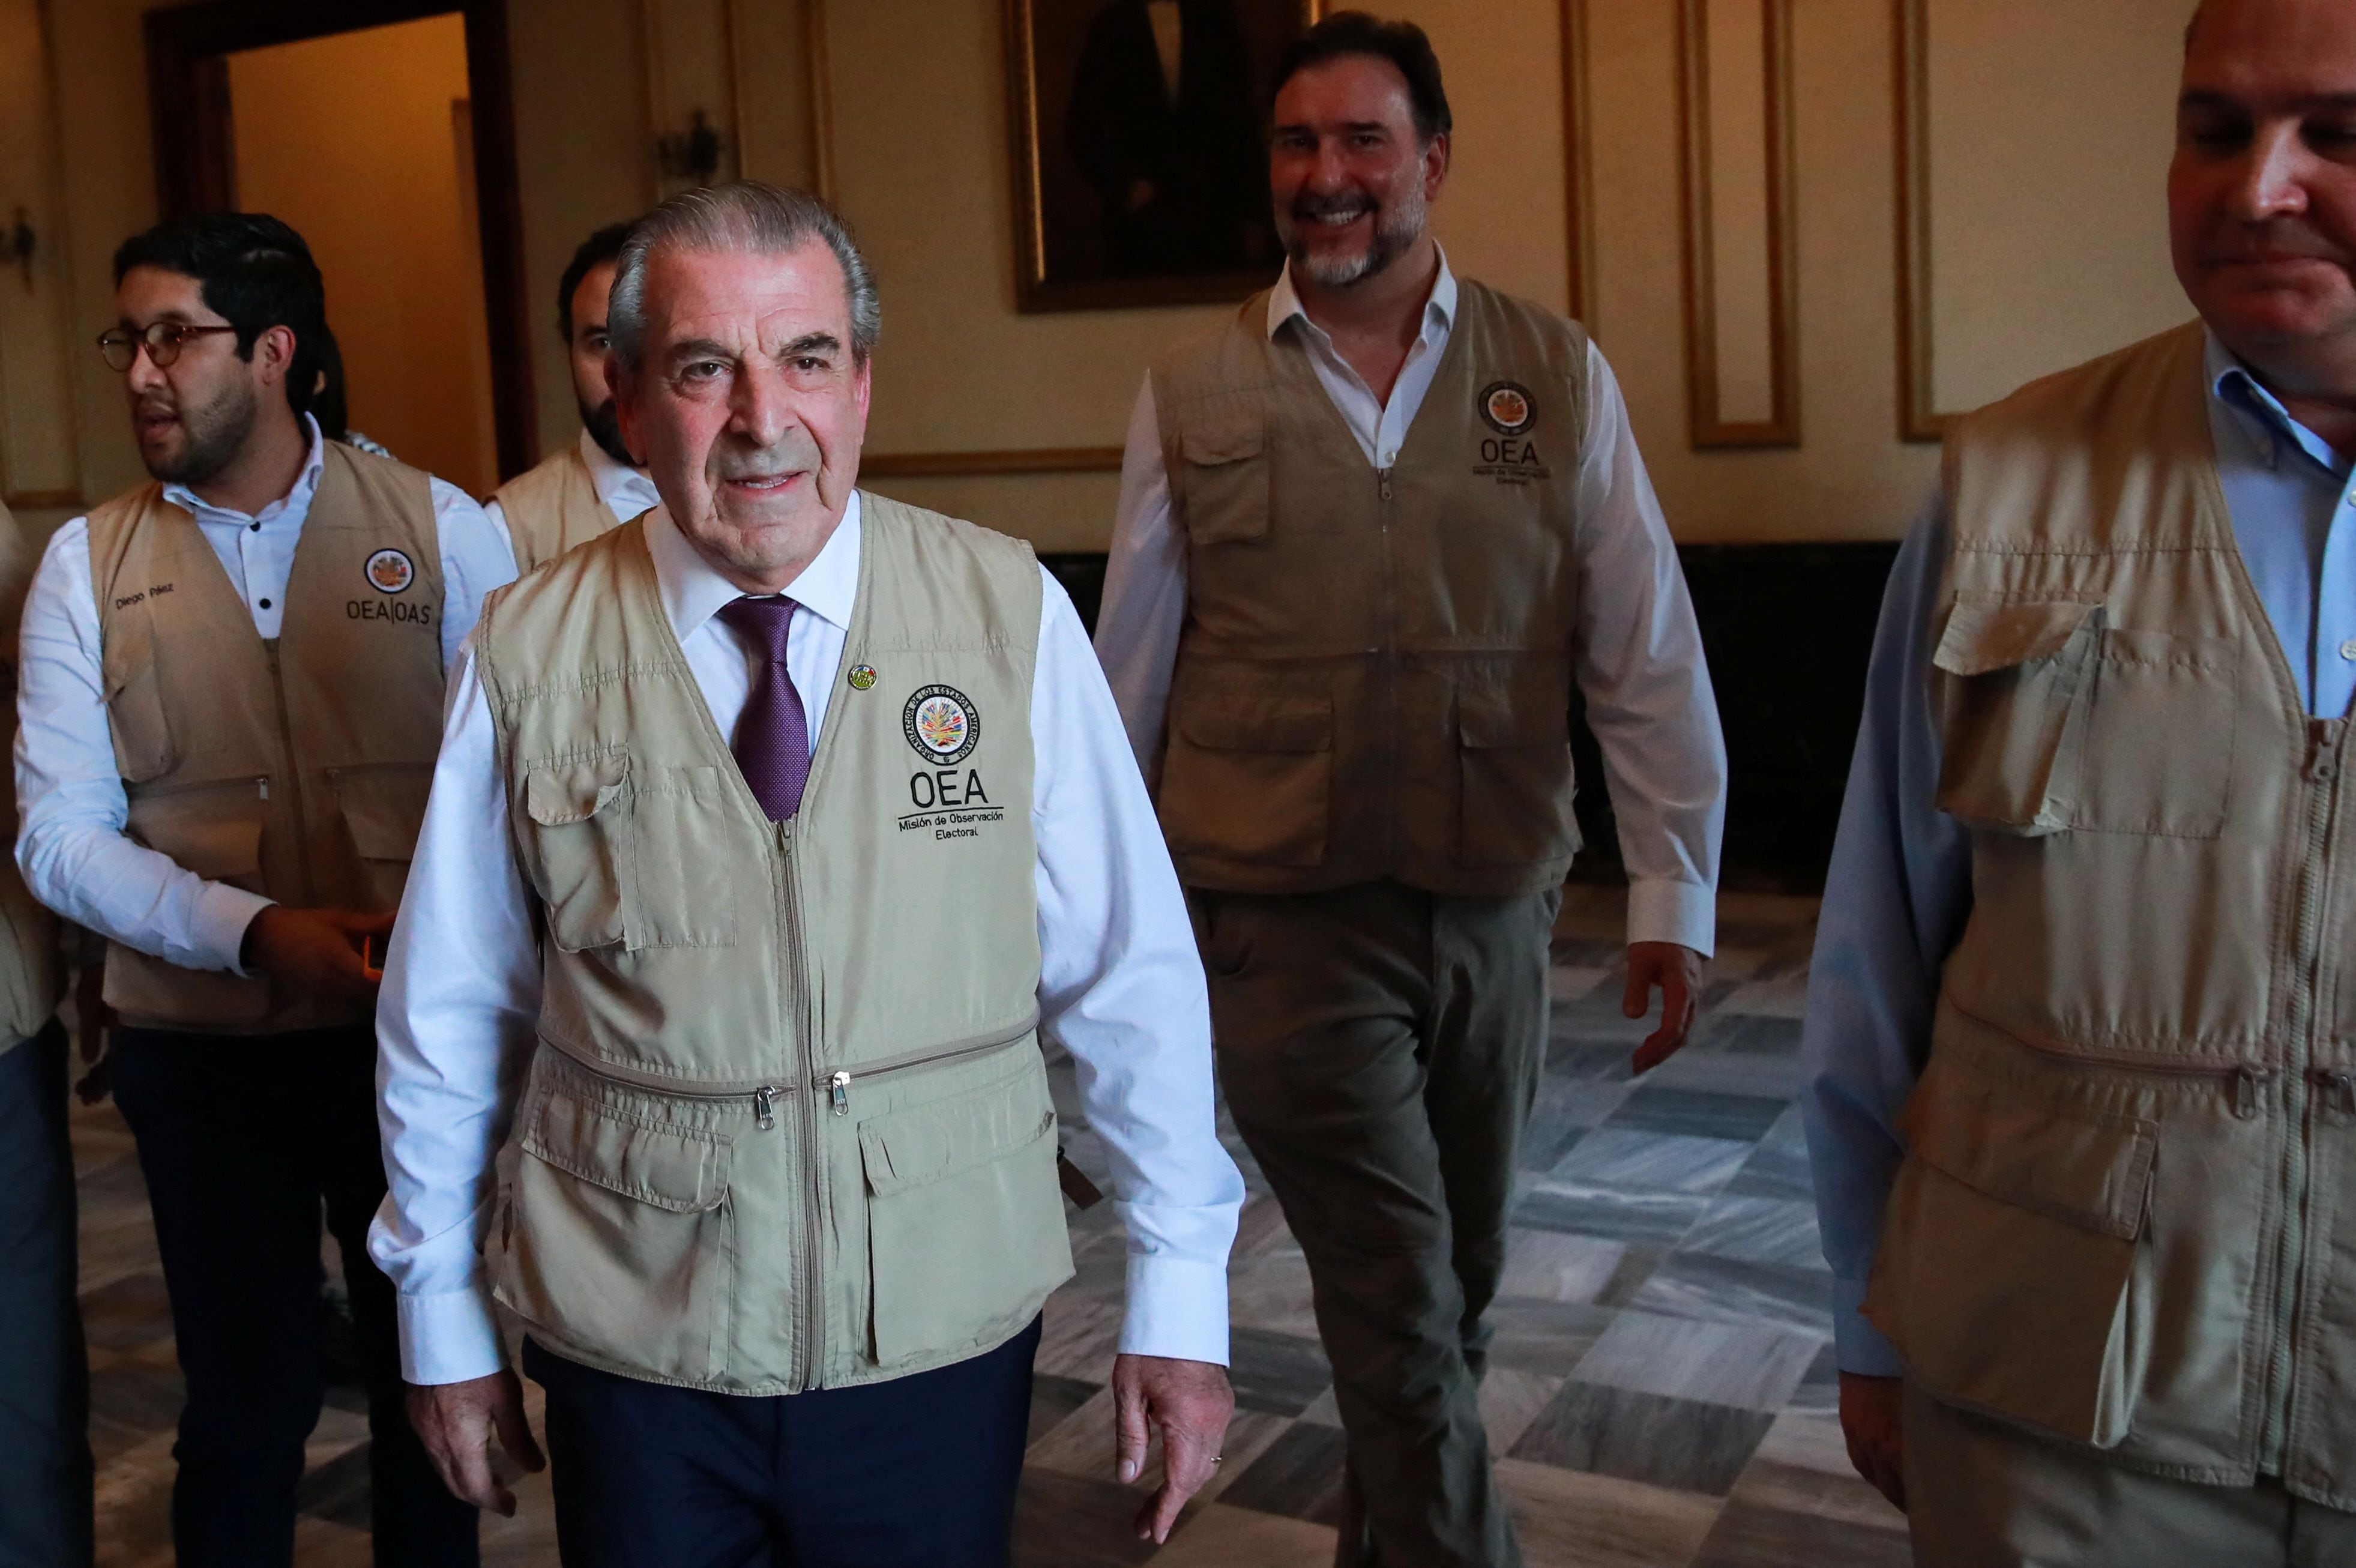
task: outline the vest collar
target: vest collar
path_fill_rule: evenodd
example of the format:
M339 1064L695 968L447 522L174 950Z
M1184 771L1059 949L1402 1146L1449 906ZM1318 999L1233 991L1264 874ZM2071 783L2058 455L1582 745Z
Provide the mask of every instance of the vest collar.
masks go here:
M649 476L642 469L615 461L584 428L578 436L578 448L598 496L619 521L626 521L662 503Z
M706 562L669 517L667 508L659 505L645 517L645 535L665 614L682 646L725 606L744 595ZM787 590L804 607L847 633L851 625L860 574L862 495L855 489L841 523L819 553Z

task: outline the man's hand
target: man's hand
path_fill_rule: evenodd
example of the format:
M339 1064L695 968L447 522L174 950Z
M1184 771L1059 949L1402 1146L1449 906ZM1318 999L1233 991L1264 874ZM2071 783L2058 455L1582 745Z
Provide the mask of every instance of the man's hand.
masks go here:
M1903 1511L1906 1506L1902 1465L1902 1378L1855 1374L1844 1371L1839 1374L1839 1414L1849 1456L1858 1474L1877 1488L1893 1506Z
M528 1472L539 1472L547 1463L526 1419L519 1381L510 1369L454 1384L407 1387L408 1416L444 1485L457 1498L511 1518L517 1506L513 1493L496 1477L489 1462L488 1444L494 1431L503 1452Z
M1696 1016L1704 960L1698 952L1676 943L1641 940L1628 945L1628 978L1623 999L1623 1015L1641 1020L1649 1010L1651 992L1657 987L1663 994L1663 1018L1659 1028L1647 1037L1632 1058L1632 1069L1639 1075L1659 1066L1685 1044Z
M394 913L368 914L331 908L296 908L273 904L257 914L247 928L241 950L241 963L250 971L258 969L299 993L334 999L366 1001L375 997L380 979L364 962L363 950L368 937L389 935L395 920Z
M1123 1484L1133 1482L1145 1471L1151 1434L1158 1430L1163 1443L1164 1483L1136 1518L1138 1537L1164 1543L1183 1505L1211 1478L1235 1404L1226 1369L1214 1363L1124 1354L1117 1356L1113 1374L1118 1474Z

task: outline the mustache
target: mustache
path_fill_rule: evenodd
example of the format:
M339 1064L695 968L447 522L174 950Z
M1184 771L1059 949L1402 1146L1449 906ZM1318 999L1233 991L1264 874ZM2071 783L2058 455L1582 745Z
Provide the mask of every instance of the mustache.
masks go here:
M2307 259L2342 263L2351 261L2350 250L2329 239L2299 218L2277 218L2257 225L2236 225L2222 233L2212 234L2203 250L2208 260L2222 263Z
M727 449L719 454L712 468L713 477L721 481L766 478L786 474L819 471L823 457L816 440L806 428L795 426L767 446Z

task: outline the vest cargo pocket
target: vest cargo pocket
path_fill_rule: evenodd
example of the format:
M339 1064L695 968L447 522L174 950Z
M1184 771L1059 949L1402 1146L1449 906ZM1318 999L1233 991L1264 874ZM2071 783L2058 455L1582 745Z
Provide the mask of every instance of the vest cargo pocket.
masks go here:
M1571 810L1573 767L1568 734L1568 693L1518 705L1501 693L1463 693L1459 701L1458 733L1461 793L1457 857L1466 865L1533 865L1577 850L1578 835Z
M725 1369L725 1314L733 1251L727 1195L731 1145L720 1134L661 1122L567 1093L560 1085L542 1098L521 1139L494 1287L499 1301L570 1348L609 1362L691 1382L707 1382Z
M2021 836L2048 835L2072 824L2078 746L2083 743L2084 695L2102 620L2101 605L2076 601L2015 602L1967 599L1955 603L1933 655L1933 667L1946 676L1941 772L1936 806L1973 828Z
M194 875L258 893L265 891L262 868L265 780L252 778L129 787L126 833L133 841L164 854ZM160 1021L180 1028L237 1028L259 1023L271 1014L272 985L263 976L185 969L120 944L109 944L103 999L132 1021Z
M153 626L144 618L122 626L102 650L102 673L111 735L121 778L132 785L163 778L178 764L180 755L166 714L155 652Z
M858 1129L868 1195L873 1358L883 1367L952 1352L1019 1329L1054 1287L1071 1276L1072 1262L1055 1165L1055 1121L1042 1070L1035 1065L1015 1077L962 1097L873 1117Z
M1331 699L1199 689L1177 696L1158 799L1162 819L1173 849L1225 859L1274 865L1313 866L1325 861L1333 767Z
M726 865L737 852L741 832L717 766L691 766L642 770L633 780L631 812L633 889L629 903L629 948L726 947L735 943L737 911L733 900L712 897L712 868Z
M2207 839L2222 832L2234 751L2240 645L2233 639L2110 628L2103 634L2093 673L2089 720L2071 827L2094 831Z
M1993 1086L1957 1086L1936 1072L1936 1061L1901 1120L1912 1144L1890 1197L1864 1312L1902 1351L1909 1374L1934 1395L2102 1447L2114 1446L2126 1437L2151 1350L2148 1287L2136 1272L2157 1146L2156 1128L2146 1121L2096 1116Z
M625 751L582 758L561 758L527 764L522 795L530 826L523 835L527 868L546 910L550 938L562 951L580 951L622 944L627 933L623 888L630 848L625 822L631 757Z
M1265 417L1256 414L1245 419L1230 419L1187 425L1180 435L1181 465L1172 477L1180 516L1193 544L1253 542L1267 535L1270 521L1272 471L1265 457Z
M370 910L390 910L398 908L423 822L434 773L430 764L377 763L327 769L360 875L359 884L371 894Z

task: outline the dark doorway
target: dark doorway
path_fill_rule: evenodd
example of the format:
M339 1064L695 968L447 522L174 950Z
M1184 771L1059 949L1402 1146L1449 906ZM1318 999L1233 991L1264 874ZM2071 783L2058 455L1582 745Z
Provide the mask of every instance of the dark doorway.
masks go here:
M436 17L452 17L462 23L466 88L459 145L470 143L471 243L478 248L496 478L504 478L529 467L538 456L505 0L203 0L151 12L145 17L160 208L169 217L239 206L235 105L231 91L232 56ZM385 212L387 248L398 243L404 219L399 211ZM366 426L367 396L355 369L355 423ZM331 321L337 301L331 274Z

